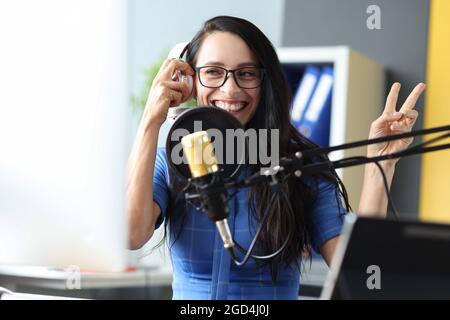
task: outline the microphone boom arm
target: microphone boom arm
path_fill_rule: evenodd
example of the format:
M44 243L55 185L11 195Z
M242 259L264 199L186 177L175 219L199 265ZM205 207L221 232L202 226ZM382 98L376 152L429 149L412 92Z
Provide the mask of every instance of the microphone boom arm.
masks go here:
M265 169L263 173L257 172L251 176L240 180L224 179L222 185L224 189L249 187L256 184L263 183L269 183L273 187L279 187L279 183L285 180L292 173L299 178L302 174L314 174L329 170L372 163L377 163L381 161L442 150L446 149L450 149L450 143L427 147L425 145L450 137L450 126L443 126L434 128L410 132L367 140L363 140L331 147L311 149L281 158L278 165ZM433 133L441 132L448 131L446 134L429 140L401 151L389 154L374 157L356 156L333 161L327 161L315 162L305 165L303 159L326 154L335 151L364 146L377 143L390 141ZM242 261L238 261L235 253L233 249L234 243L242 252L244 249L230 237L224 237L221 231L221 235L224 240L225 246L230 252L233 260L238 266L244 265L250 257L257 259L267 259L272 257L279 253L286 245L286 243L277 251L267 256L255 256L251 254L255 243L258 236L254 238L250 247ZM187 191L185 197L187 201L191 200L202 199L201 195L198 193ZM228 236L230 233L225 219L223 222L226 226ZM205 185L203 190L207 190L209 186ZM265 219L268 212L266 207L267 214L264 214ZM188 183L192 183L191 178ZM193 189L198 191L198 187Z
M373 157L353 157L345 158L333 161L324 161L311 164L303 165L303 158L324 154L335 151L358 147L382 142L386 142L410 137L445 131L449 131L449 133L437 138L433 139L432 143L450 136L450 126L438 127L394 135L349 143L331 147L319 148L297 152L293 155L281 158L279 164L267 170L265 175L257 173L252 176L239 181L232 181L225 183L225 188L233 188L248 187L263 182L272 181L271 177L272 173L277 173L281 170L285 172L297 172L300 170L301 174L313 174L332 169L344 168L352 166L355 166L414 155L443 150L450 149L450 143L428 147L420 147L429 143L428 141L416 146L414 146L399 152Z

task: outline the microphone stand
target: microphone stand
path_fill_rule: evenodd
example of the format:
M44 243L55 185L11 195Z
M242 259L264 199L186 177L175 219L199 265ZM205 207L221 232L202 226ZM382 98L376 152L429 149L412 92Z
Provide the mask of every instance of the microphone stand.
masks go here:
M279 164L266 170L264 176L259 173L240 181L232 181L225 184L226 188L235 188L246 187L266 181L272 181L271 175L281 171L293 172L298 177L302 174L313 174L333 169L355 166L408 156L442 150L450 148L450 143L431 147L424 147L425 145L450 137L450 125L439 127L415 131L372 139L365 140L329 147L318 148L302 151L280 159ZM440 132L448 131L448 133L420 144L398 152L381 156L371 157L351 157L333 161L323 161L305 165L302 159L327 154L334 151L349 149L383 142L387 142L411 137Z
M425 145L450 137L450 125L415 131L367 140L362 140L350 143L329 147L318 148L300 151L286 157L281 158L278 165L272 167L267 169L262 173L258 172L247 178L235 181L226 181L224 184L224 189L249 187L256 184L264 183L268 183L278 191L286 198L290 212L289 218L293 219L294 215L288 198L280 186L281 182L293 173L297 178L304 174L314 174L335 169L372 163L377 163L384 160L393 159L447 149L450 149L450 143L428 147ZM370 145L376 143L387 142L416 136L420 136L439 132L448 132L442 135L406 149L402 151L375 157L368 157L360 156L345 158L339 160L314 162L310 164L304 164L303 159L322 156L334 151ZM242 261L238 261L235 253L233 247L227 249L229 250L233 260L238 266L244 265L250 257L263 260L272 258L282 251L290 238L289 234L280 249L270 255L262 256L254 256L251 253L264 223L268 215L269 209L274 203L276 193L275 192L270 200L270 204L264 215L259 228L248 250L241 247L238 243L234 241L238 249L246 254ZM187 190L185 197L187 201L192 200L199 199L200 195L196 192L192 193ZM386 190L390 199L389 191L385 179L385 184Z

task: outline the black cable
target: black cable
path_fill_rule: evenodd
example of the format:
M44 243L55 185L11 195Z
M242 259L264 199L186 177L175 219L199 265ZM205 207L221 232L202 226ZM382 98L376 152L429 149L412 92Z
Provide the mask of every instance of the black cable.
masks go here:
M375 163L379 169L382 175L385 189L387 197L388 197L388 206L392 207L391 208L391 211L396 221L397 220L398 222L399 218L399 214L394 204L394 202L391 195L387 181L386 175L383 168L381 166L377 160Z
M445 134L444 134L440 136L436 137L426 141L413 146L408 149L409 150L416 150L421 148L427 145L440 140L444 139L448 137L450 137L450 132Z
M390 205L392 214L396 220L399 220L399 214L395 206L390 193L387 183L387 179L385 175L385 173L378 161L375 161L377 162L373 162L378 166L382 174L385 187L387 196L388 196L388 204ZM427 145L449 137L450 137L450 133L446 133L444 134L439 136L428 140L424 142L411 147L409 150L414 150L422 148Z
M332 167L336 169L365 164L373 162L388 160L423 153L438 151L450 148L450 144L446 144L424 148L423 147L434 142L450 137L450 132L414 146L402 151L386 155L369 158L368 157L358 158L346 158L335 161L317 162L311 164L303 165L298 168L304 174L313 174L328 170ZM352 147L363 146L367 145L367 141L360 141L352 143L330 147L305 150L301 152L303 158L308 158L318 154L324 154L333 151L347 149ZM269 177L257 172L243 180L230 180L225 183L225 187L229 188L233 187L238 188L251 186L250 185L269 181ZM291 168L295 162L299 160L296 156L293 155L280 159L280 163L283 163L283 166ZM450 126L446 126L413 132L415 136L419 133L432 133L440 131L444 129L450 130ZM369 140L371 144L377 142L384 142L393 136L388 136ZM400 134L395 136L399 138L407 138L414 135L410 132ZM360 163L354 163L353 160L360 160L362 159L367 161Z
M264 256L260 256L252 255L253 258L261 260L270 259L276 256L282 252L292 237L293 233L293 229L289 229L289 232L287 237L285 241L281 247L278 250L271 254ZM289 197L287 195L284 189L280 189L280 191L285 199L288 206L288 216L291 220L287 223L292 226L295 224L295 215L292 208Z
M450 131L450 125L446 125L448 126L444 126L427 129L423 129L415 131L406 132L398 134L386 136L381 137L377 138L352 142L334 146L316 148L303 151L303 156L313 156L319 154L327 154L333 151L341 150L363 146L383 142L387 142L397 140L403 138L407 138L417 136L445 131Z
M234 262L237 266L242 266L247 262L250 257L256 243L256 241L259 237L260 234L262 230L262 228L269 215L270 210L276 198L277 193L273 193L271 198L270 198L268 207L266 207L266 209L257 231L251 243L249 248L246 253L243 260L242 261L238 261L236 256L232 247L228 249L232 254L232 258ZM233 243L234 241L236 247L240 249L246 251L237 242L233 240Z
M260 260L270 259L276 256L282 252L286 246L288 242L292 236L292 230L290 230L286 239L282 246L276 251L268 255L263 256L251 255L252 258ZM281 192L283 195L288 205L288 212L290 220L289 223L291 225L295 222L295 218L292 207L291 208L290 200L286 194L286 193L282 188ZM238 244L236 242L235 244L241 252L245 252L247 251Z
M379 161L398 158L410 155L417 154L417 150L424 152L422 153L441 150L450 148L450 144L446 144L432 147L423 147L427 145L445 138L450 137L450 132L429 140L402 151L386 155L369 158L364 156L351 157L335 161L328 161L305 166L299 169L300 171L304 170L309 174L326 169L332 169L342 168L354 165L360 165L372 162L376 164L382 175L383 182L388 200L388 204L395 219L399 220L399 215L392 198L387 181L386 175ZM250 257L257 259L270 259L281 253L284 249L292 236L292 228L282 246L276 251L271 254L264 256L251 255L258 238L273 206L278 192L274 192L266 209L257 231L248 250L245 249L234 240L236 248L245 254L243 261L238 261L237 257L232 247L228 248L231 256L236 265L241 266L245 264ZM225 183L225 188L230 187L240 188L243 187L248 187L259 182L267 181L272 176L263 175L260 173L256 173L245 179L240 181L232 181ZM308 150L302 154L310 156L316 152L332 151L339 148L344 149L364 144L364 140L359 142L351 143L346 145ZM279 187L279 181L275 181L278 190L287 201L288 209L288 216L291 223L295 223L295 215L288 197L284 189ZM429 133L441 131L444 129L450 130L450 126L430 129L420 131L420 133ZM406 133L397 135L397 138L404 137L404 138L418 135L418 131L414 133ZM381 142L389 137L381 137L383 138L372 139L370 143ZM239 191L236 191L228 197L233 198ZM293 172L291 172L284 178L286 179ZM195 195L190 199L196 199ZM184 189L188 190L188 186ZM364 162L357 162L358 160Z
M264 256L252 255L253 250L257 240L267 219L276 199L278 192L274 192L272 196L266 209L257 231L248 250L246 250L238 243L234 241L235 245L241 252L245 253L244 259L242 261L238 261L237 257L233 249L234 248L229 248L230 253L235 264L241 266L245 264L248 260L251 257L258 260L265 260L270 259L278 255L284 250L291 239L293 234L293 229L291 228L284 242L279 249L272 253ZM293 225L295 221L295 214L293 211L289 198L284 189L281 187L277 190L281 193L285 199L288 206L288 210L289 224ZM289 175L283 178L283 180L281 183L285 181Z
M395 220L399 220L399 215L397 210L394 204L389 188L387 181L387 178L384 169L383 169L378 161L374 161L376 162L372 162L379 168L381 175L382 173L383 182L385 190L388 200L388 206L390 206L391 210L392 213L395 219ZM352 160L369 159L368 157L362 156L356 156L354 157L350 157L346 159Z
M388 207L390 207L393 216L395 220L399 220L399 214L394 203L387 181L387 177L383 169L378 160L373 162L378 168L382 176L386 194L388 198ZM450 133L447 133L418 144L414 146L407 149L409 151L415 150L419 150L425 146L443 139L450 137ZM346 162L354 160L359 160L363 159L367 160L371 158L363 156L354 156L356 157L351 157L343 159ZM332 163L330 167L333 167Z
M363 157L362 159L346 158L335 161L318 162L301 167L302 172L308 174L313 174L328 170L331 166L335 169L343 168L353 166L362 165L378 161L390 160L413 155L443 150L450 149L450 143L446 144L441 144L436 146L426 147L422 147L415 149L408 149L390 154L380 156L372 157Z

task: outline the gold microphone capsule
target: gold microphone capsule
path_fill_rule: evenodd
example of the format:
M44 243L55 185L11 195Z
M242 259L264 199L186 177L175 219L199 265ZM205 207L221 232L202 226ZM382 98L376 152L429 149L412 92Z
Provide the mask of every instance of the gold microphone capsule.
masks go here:
M181 141L185 156L187 161L193 178L201 177L214 172L218 171L217 159L215 155L213 146L208 135L206 131L200 131L184 136Z

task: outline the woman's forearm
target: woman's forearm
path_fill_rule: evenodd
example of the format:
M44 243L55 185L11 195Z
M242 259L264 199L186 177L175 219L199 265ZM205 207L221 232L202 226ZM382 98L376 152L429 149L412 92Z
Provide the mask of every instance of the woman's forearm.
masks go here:
M379 217L382 218L386 217L388 203L388 199L385 188L381 172L375 164L366 164L364 171L364 178L358 211L358 215L363 216ZM395 170L395 164L391 164L386 162L379 162L385 173L388 186L390 191L391 185Z
M129 248L135 248L140 247L153 234L153 224L157 217L153 216L153 178L159 129L159 125L150 125L146 127L142 126L138 131L133 150L130 156L128 166L127 201L128 222L129 230Z

